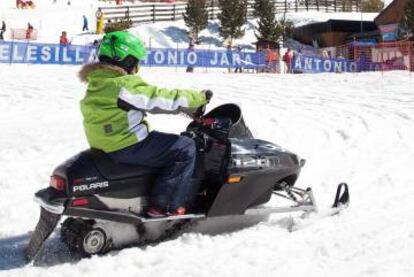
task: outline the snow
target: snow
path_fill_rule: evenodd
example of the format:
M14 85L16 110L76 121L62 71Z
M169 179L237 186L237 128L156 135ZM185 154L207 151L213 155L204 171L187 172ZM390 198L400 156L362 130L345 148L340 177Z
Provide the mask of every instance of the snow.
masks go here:
M340 181L350 184L351 206L339 216L323 218L295 232L289 232L287 226L300 215L274 215L268 219L249 218L245 220L226 218L206 222L173 240L140 248L134 247L87 259L67 256L68 251L58 240L57 234L48 240L36 264L23 265L22 252L38 219L39 207L31 200L36 191L47 186L51 172L61 162L88 147L83 131L79 103L86 88L77 78L78 66L0 64L0 276L88 276L92 275L145 276L302 276L314 277L335 276L400 276L414 276L414 220L414 178L412 171L414 160L414 76L407 72L279 75L263 74L229 74L220 69L206 71L197 67L191 76L182 69L142 68L141 74L145 80L158 86L203 89L211 89L216 93L209 108L232 101L242 107L245 120L256 137L274 142L298 154L308 160L296 185L303 187L312 186L318 204L323 208L332 204L336 186ZM61 12L64 3L58 3L59 7L48 5L52 0L43 1L37 0L38 8L32 11L18 11L11 8L14 1L0 1L0 18L21 23L24 29L27 20L42 21L41 42L54 42L64 27L77 41L88 40L88 36L80 33L82 13L94 14L95 0L72 0L72 7ZM186 46L183 21L172 23L163 23L143 25L132 30L147 39L152 36L152 47L173 47L178 44ZM150 116L150 121L157 130L178 133L184 129L189 120L182 116ZM200 34L214 45L220 45L215 22L211 22L209 31ZM237 43L250 44L254 36L251 31ZM320 19L319 15L312 14L307 20ZM303 20L296 14L297 22Z
M32 200L33 193L47 185L50 173L57 164L87 147L82 128L78 103L86 87L75 77L79 67L28 65L0 65L2 80L0 110L0 126L2 133L0 140L0 196L0 267L2 276L38 276L110 274L149 276L332 276L412 276L414 272L412 260L414 245L413 197L414 193L412 167L414 160L414 113L413 76L406 72L342 74L294 75L229 74L218 71L205 73L201 68L189 77L183 70L142 68L142 76L151 83L167 87L210 88L216 93L211 107L227 102L235 102L243 108L245 120L257 137L278 143L307 159L307 163L298 181L300 187L312 186L318 203L322 207L332 204L336 184L343 181L348 182L351 190L351 207L338 216L323 219L294 233L287 232L288 215L278 215L253 226L241 224L242 229L236 231L222 223L222 232L217 231L218 225L207 232L190 232L170 241L142 248L132 248L112 252L105 256L79 260L66 257L66 250L55 238L50 240L41 258L43 267L21 264L21 252L38 219L38 207ZM187 118L157 115L149 118L157 130L179 133L188 122Z
M83 24L83 20L82 16L86 15L89 21L89 28L94 31L95 29L95 13L99 5L98 1L90 0L71 0L71 6L66 5L67 1L61 0L57 0L57 4L52 4L53 0L38 0L34 1L36 5L36 9L19 9L15 8L15 0L2 0L0 5L0 19L5 20L8 30L6 37L8 36L11 28L19 28L26 29L29 21L33 27L38 30L38 38L37 42L43 42L58 43L62 31L67 31L69 39L73 39L77 35L74 42L82 44L85 43L85 33L81 32Z

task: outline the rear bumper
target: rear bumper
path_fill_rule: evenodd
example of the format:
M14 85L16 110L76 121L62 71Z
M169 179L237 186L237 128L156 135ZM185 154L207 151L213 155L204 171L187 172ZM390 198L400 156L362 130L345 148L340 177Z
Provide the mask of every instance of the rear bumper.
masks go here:
M37 192L34 197L34 201L36 202L43 208L47 211L51 213L59 215L63 214L63 213L65 209L64 205L64 201L56 195L57 194L50 190L52 189L46 188L48 189L44 189Z
M35 196L34 199L35 203L36 202L43 208L49 212L55 214L62 214L64 210L64 208L63 204L59 203L56 203L46 200L39 196Z

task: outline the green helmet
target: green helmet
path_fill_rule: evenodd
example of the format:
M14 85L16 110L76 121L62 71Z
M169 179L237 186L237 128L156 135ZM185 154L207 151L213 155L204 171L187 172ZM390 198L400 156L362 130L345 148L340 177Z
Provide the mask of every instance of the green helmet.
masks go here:
M139 60L143 60L146 56L146 50L144 45L142 41L136 36L128 32L122 31L118 31L105 34L99 48L98 52L98 56L105 56L115 61L120 61L124 60L127 56L131 56Z

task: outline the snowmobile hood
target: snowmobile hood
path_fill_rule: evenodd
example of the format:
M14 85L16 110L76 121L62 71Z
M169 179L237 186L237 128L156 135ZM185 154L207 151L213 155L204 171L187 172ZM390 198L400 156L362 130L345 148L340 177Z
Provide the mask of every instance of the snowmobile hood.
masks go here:
M84 66L83 66L78 75L81 81L84 82L90 82L95 80L99 80L109 78L114 78L123 76L128 74L125 70L121 68L116 66L99 62L97 63L88 64Z
M276 144L266 141L258 139L250 138L242 139L234 138L230 139L232 147L231 152L233 154L277 154L281 152L292 153Z

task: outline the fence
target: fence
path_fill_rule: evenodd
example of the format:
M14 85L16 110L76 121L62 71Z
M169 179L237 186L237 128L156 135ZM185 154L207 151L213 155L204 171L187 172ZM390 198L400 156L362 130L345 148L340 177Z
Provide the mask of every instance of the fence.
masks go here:
M109 21L116 21L120 20L126 16L128 16L134 24L142 23L180 20L183 19L183 14L185 13L186 3L174 3L170 4L164 3L154 3L150 4L139 4L118 6L104 7L100 8L104 15L106 23ZM349 12L353 11L356 12L360 11L360 0L275 0L276 13L311 11L334 12L346 11ZM220 11L218 4L218 0L209 0L207 6L208 13L210 19L216 19ZM254 1L248 0L247 18L253 18L253 7Z
M32 40L36 40L38 35L38 30L36 29L32 29L30 32L30 29L16 28L12 28L10 31L10 37L11 39L22 40L27 39Z
M380 44L369 43L353 42L343 46L320 49L316 49L312 52L309 48L303 51L298 52L292 63L293 70L297 72L309 73L324 72L352 72L375 71L407 70L414 71L414 42L406 41L397 42L379 43Z
M348 51L349 56L358 63L358 67L360 71L379 71L402 70L407 70L414 71L414 42L406 41L401 42L394 42L380 43L376 45L353 45Z

